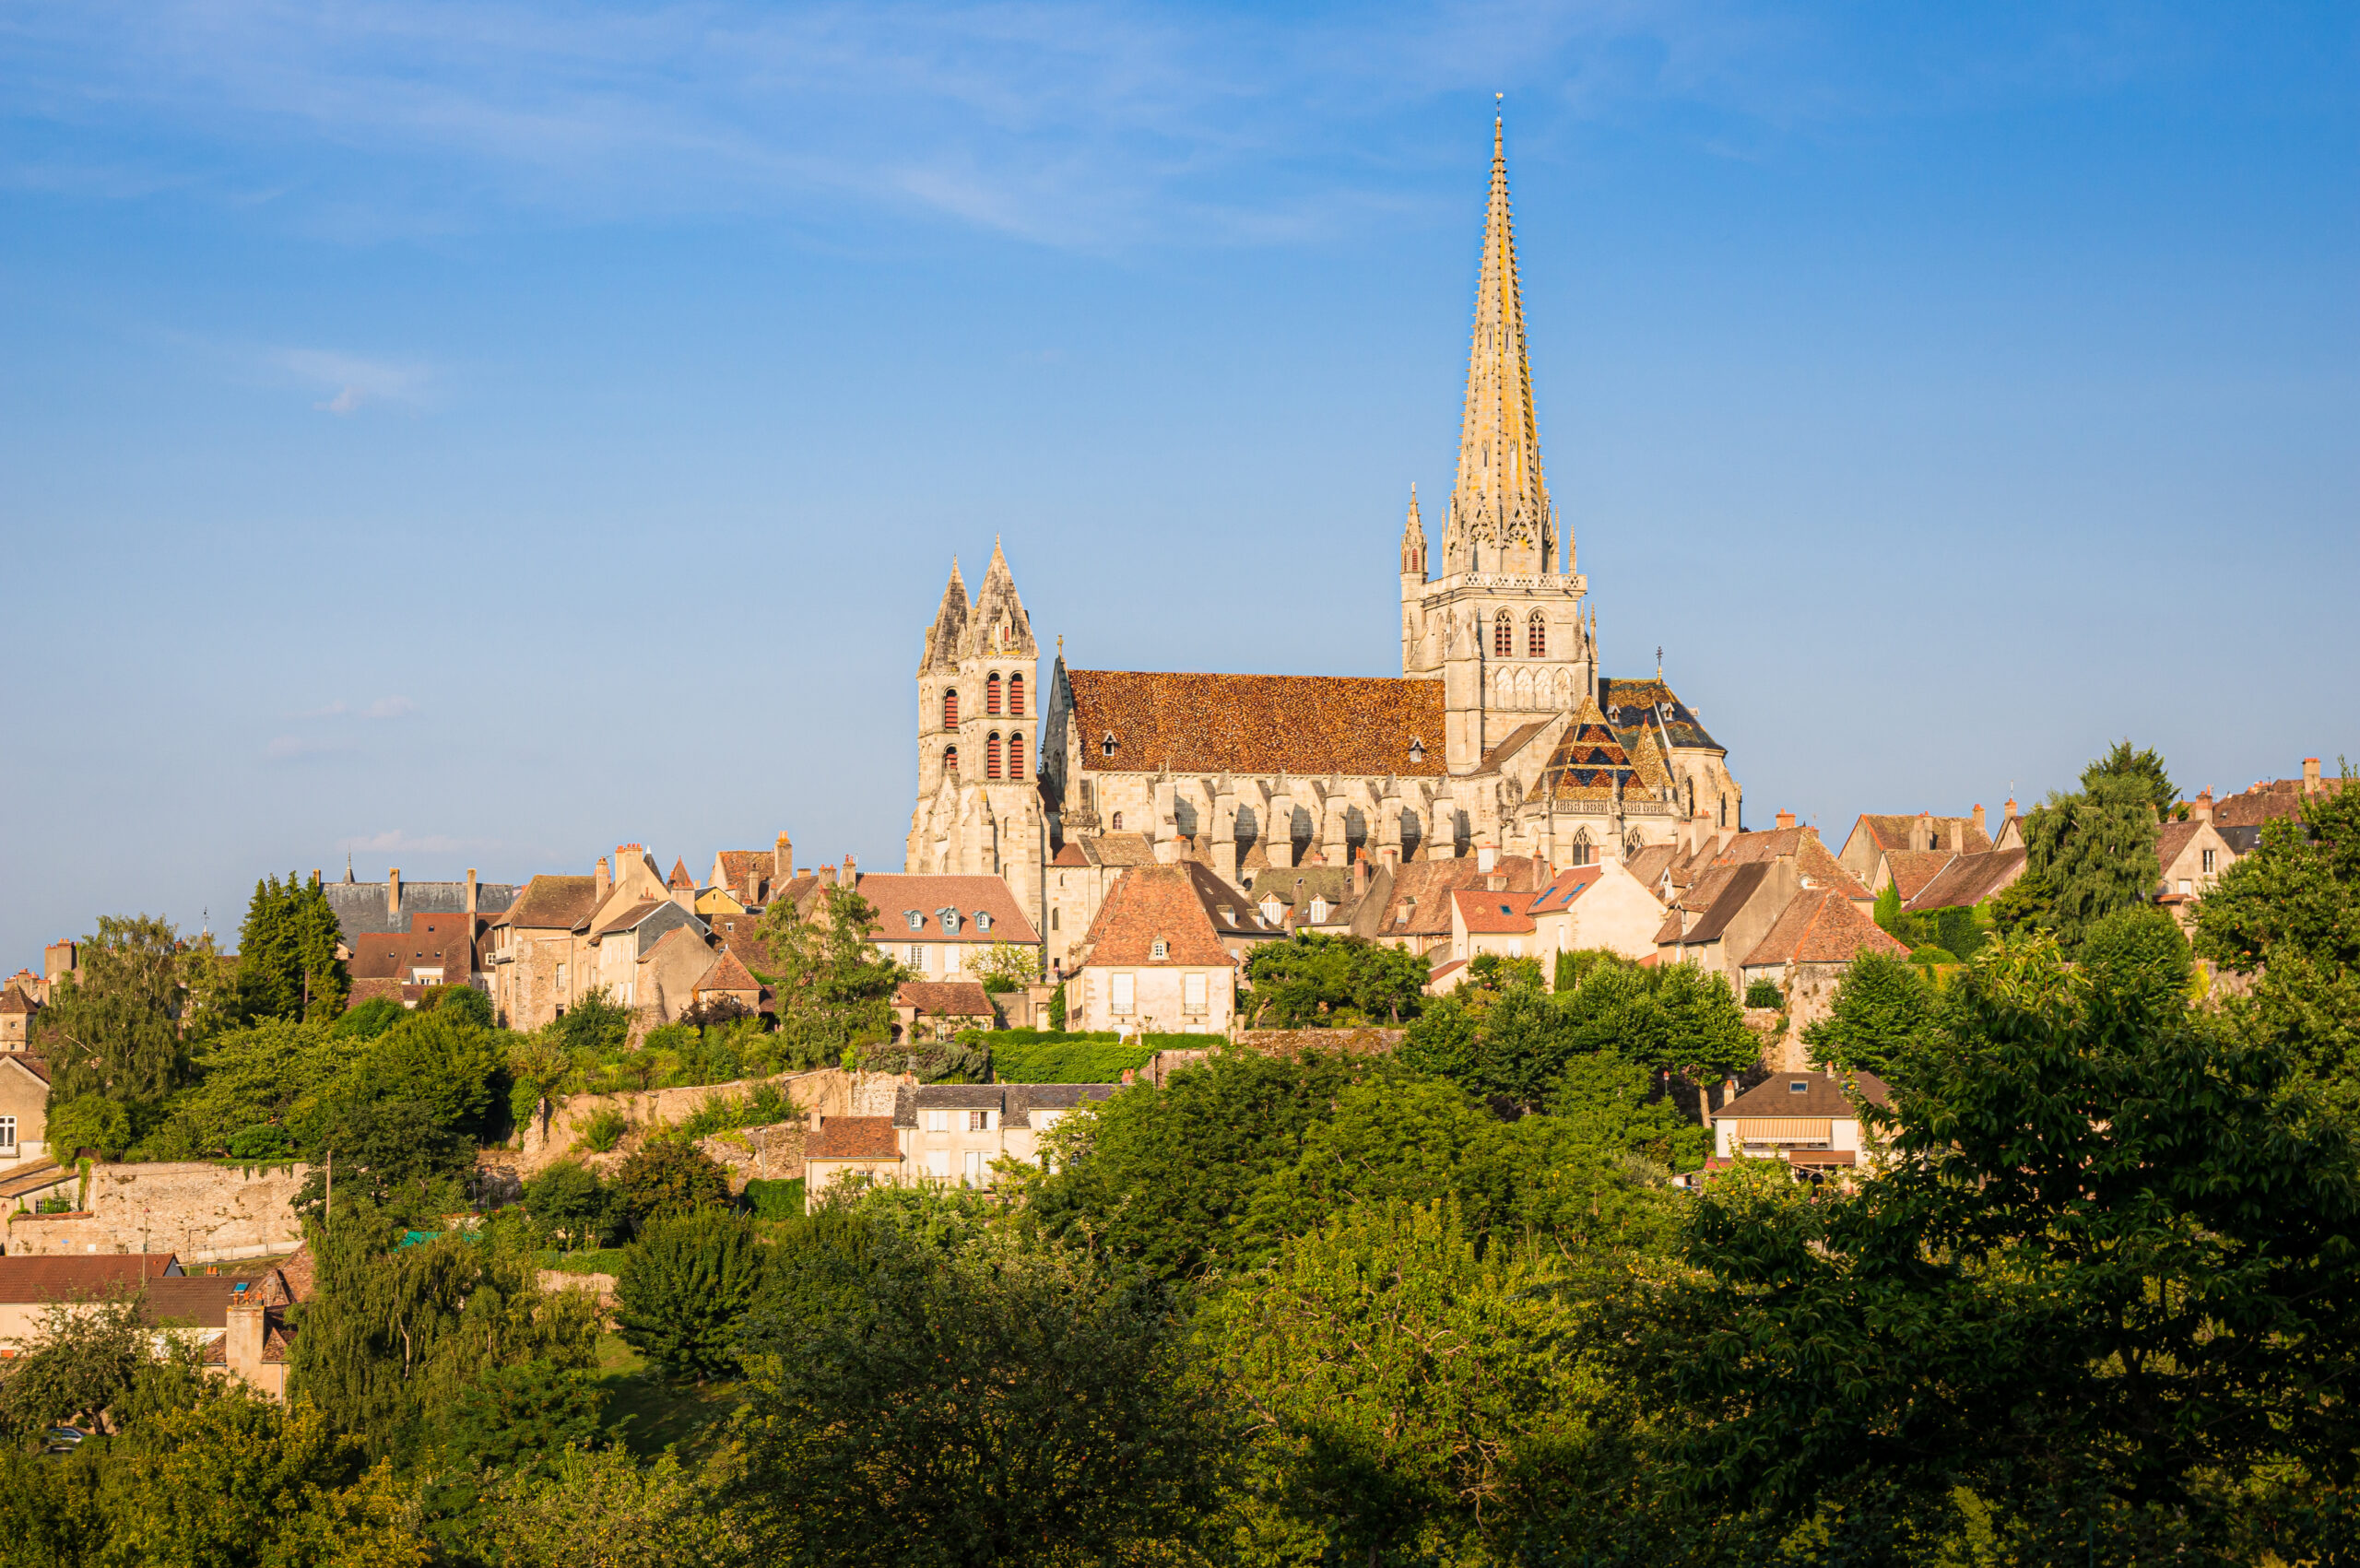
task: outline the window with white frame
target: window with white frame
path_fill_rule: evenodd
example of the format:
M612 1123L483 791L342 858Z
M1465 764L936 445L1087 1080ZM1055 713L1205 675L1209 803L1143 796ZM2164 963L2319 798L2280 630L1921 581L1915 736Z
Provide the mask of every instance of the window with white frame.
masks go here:
M2209 876L2215 871L2215 851L2208 848L2201 851L2201 871Z
M988 1110L975 1110L968 1112L966 1121L966 1130L970 1132L985 1132L993 1130L993 1114Z
M906 949L905 961L908 967L914 970L923 972L927 968L926 957L928 949L926 946L922 944L911 944Z
M2180 878L2177 885L2178 891L2181 896L2187 896L2192 894L2192 880L2188 878Z
M1164 961L1168 955L1168 947L1164 938L1157 937L1152 941L1150 954L1151 961Z
M17 1119L13 1116L0 1116L0 1150L14 1151L17 1146Z
M932 1179L947 1181L950 1175L950 1151L947 1149L928 1150L926 1155L926 1174Z
M947 1110L930 1110L920 1112L923 1130L934 1133L946 1133L951 1130L951 1113Z
M1184 1012L1191 1014L1202 1014L1208 1011L1208 978L1203 973L1187 973L1183 977L1183 997Z
M1118 973L1110 976L1110 1001L1112 1012L1117 1016L1131 1016L1135 1010L1135 977L1127 973Z

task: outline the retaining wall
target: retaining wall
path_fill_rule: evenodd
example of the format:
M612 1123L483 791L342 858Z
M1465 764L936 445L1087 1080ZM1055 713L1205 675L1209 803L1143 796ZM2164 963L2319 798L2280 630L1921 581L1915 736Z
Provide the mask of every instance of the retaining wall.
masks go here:
M18 1213L8 1216L6 1245L11 1256L174 1252L187 1264L291 1254L301 1243L301 1228L290 1205L309 1173L305 1164L241 1167L206 1162L93 1163L77 1212L49 1215Z

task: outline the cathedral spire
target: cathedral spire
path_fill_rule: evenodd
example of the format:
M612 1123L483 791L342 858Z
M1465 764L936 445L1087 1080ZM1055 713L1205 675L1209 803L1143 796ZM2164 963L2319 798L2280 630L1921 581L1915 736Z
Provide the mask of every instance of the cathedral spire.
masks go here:
M950 575L937 616L927 631L922 667L955 667L963 643L971 604L955 554Z
M1554 523L1542 474L1510 215L1502 120L1495 117L1490 197L1469 367L1457 483L1445 532L1446 572L1482 570L1533 572L1553 571L1557 553Z
M1410 494L1401 547L1401 573L1405 576L1414 576L1422 582L1427 577L1427 540L1417 499L1415 482L1410 485Z

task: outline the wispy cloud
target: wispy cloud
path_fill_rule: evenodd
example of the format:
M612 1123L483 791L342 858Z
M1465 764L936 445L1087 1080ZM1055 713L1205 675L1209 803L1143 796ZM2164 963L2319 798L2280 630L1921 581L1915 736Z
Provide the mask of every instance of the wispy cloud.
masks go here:
M269 357L275 366L331 394L313 407L341 416L349 416L368 403L420 404L431 375L423 366L394 363L319 349L285 348L273 351Z

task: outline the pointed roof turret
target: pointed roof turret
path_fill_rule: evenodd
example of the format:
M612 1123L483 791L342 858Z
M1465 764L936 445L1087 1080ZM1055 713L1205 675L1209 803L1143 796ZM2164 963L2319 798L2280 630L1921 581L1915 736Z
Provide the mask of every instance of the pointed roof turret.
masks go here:
M676 856L676 863L667 884L669 889L683 890L694 890L696 884L685 867L684 859Z
M1401 547L1401 572L1403 575L1423 578L1427 575L1427 541L1417 498L1415 482L1410 485L1410 494Z
M1555 529L1542 471L1510 216L1502 121L1496 118L1491 189L1466 390L1457 477L1446 531L1446 572L1453 573L1470 570L1554 571L1557 549Z
M1035 659L1038 650L1023 607L999 542L996 536L994 551L969 616L968 646L973 656L1004 655Z
M970 602L955 554L947 584L938 613L927 632L921 668L955 668L963 647L969 618Z

